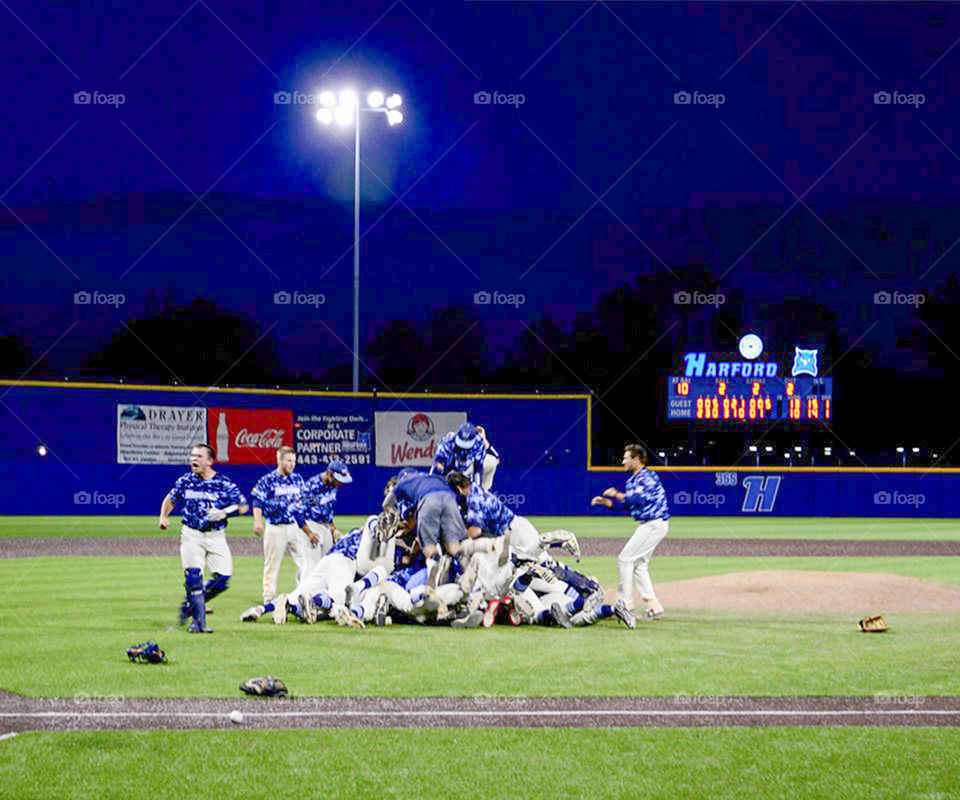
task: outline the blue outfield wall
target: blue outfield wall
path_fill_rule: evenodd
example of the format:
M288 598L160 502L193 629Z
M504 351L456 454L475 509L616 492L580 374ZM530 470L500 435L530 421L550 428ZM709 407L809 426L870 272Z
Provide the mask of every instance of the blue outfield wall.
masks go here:
M590 498L610 485L622 488L626 476L621 471L590 467L590 401L587 395L435 395L399 396L236 390L0 382L0 499L4 514L154 514L175 478L186 471L186 450L181 463L117 463L122 449L119 417L128 407L174 407L189 410L202 409L208 418L205 438L213 441L219 408L248 421L252 430L267 424L280 427L294 420L284 442L313 426L319 446L327 446L318 432L329 429L354 441L343 457L350 460L355 482L340 492L337 513L359 514L377 511L384 483L399 467L374 464L378 435L372 426L377 412L394 412L402 425L417 415L461 414L484 425L503 459L493 487L517 512L530 515L583 515L610 516L612 512L588 506ZM672 515L722 515L902 517L955 517L960 509L960 468L923 472L886 469L868 470L657 468L666 489ZM248 493L257 479L274 466L268 446L257 463L228 463L218 467ZM322 469L329 455L303 453L298 469L307 477ZM45 458L36 453L41 441L51 450ZM436 429L427 443L447 432Z

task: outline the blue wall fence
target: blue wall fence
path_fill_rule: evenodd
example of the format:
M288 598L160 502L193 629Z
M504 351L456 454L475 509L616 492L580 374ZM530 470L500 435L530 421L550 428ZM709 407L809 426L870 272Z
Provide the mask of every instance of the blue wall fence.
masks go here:
M611 485L622 487L626 475L617 469L590 465L591 402L588 395L387 395L183 387L144 387L0 381L0 507L5 514L153 514L176 477L186 471L186 451L182 464L118 464L118 408L160 406L194 409L265 409L286 411L296 420L329 418L360 419L362 423L339 424L339 429L355 428L354 435L371 434L375 412L425 413L458 412L486 427L503 460L494 487L520 514L610 514L589 506L590 497ZM863 470L658 467L674 515L726 515L910 517L955 517L960 509L960 469L903 470L887 468ZM339 494L338 513L372 513L378 508L385 480L397 469L373 465L374 438L369 439L369 465L352 449L354 483ZM267 460L263 463L222 465L221 471L233 478L247 495L257 479L275 465ZM299 470L308 477L321 469L327 457L303 458ZM44 458L36 452L42 442L50 450Z

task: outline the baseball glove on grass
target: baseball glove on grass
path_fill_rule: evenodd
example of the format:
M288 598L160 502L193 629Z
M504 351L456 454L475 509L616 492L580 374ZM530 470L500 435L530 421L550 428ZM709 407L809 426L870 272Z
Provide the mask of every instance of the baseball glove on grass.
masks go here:
M890 629L881 614L864 618L859 621L859 629L863 632L884 632Z
M277 697L286 698L288 695L288 689L283 681L272 676L265 676L263 677L255 677L247 680L239 686L243 692L249 695L267 697Z
M165 663L167 660L165 653L155 642L150 641L130 646L126 651L129 659L135 663Z

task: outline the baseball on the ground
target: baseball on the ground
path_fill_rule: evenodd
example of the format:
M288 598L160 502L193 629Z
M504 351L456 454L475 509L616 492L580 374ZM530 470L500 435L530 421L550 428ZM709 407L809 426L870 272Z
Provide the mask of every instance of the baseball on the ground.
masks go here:
M242 723L243 719L243 715L241 711L237 710L230 711L229 717L230 721L236 724Z

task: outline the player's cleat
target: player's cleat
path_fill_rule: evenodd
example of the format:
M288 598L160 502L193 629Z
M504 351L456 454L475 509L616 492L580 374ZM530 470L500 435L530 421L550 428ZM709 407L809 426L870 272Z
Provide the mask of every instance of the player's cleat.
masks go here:
M558 625L564 628L569 629L573 627L569 614L565 611L560 603L556 602L551 605L551 614Z
M207 627L196 622L192 622L187 628L187 633L213 633L213 630Z
M273 602L275 607L273 613L273 617L274 623L280 625L285 624L287 617L287 597L285 594L281 594L274 597Z
M451 623L451 627L458 628L474 628L479 627L484 617L484 613L478 610L473 612L469 612L463 616L453 620Z
M487 602L487 606L482 618L482 625L485 629L493 626L496 620L497 613L501 604L501 600L498 598L493 598Z
M249 608L241 615L240 620L243 622L256 622L265 612L264 605L258 605Z
M561 542L560 546L563 551L568 553L574 557L575 561L579 563L581 559L581 549L577 537L571 531L562 531Z
M479 566L477 558L470 558L464 568L463 573L460 578L460 585L461 589L465 595L469 595L473 589L478 575Z
M376 626L381 627L385 625L389 608L389 599L386 594L381 594L377 599L374 612L374 618Z
M338 625L349 627L356 629L364 629L365 626L363 621L355 615L345 606L338 606L335 612L334 617Z
M653 621L661 619L665 616L665 611L660 603L651 603L643 610L642 619L646 621Z
M300 595L299 600L299 604L301 611L301 620L307 624L312 624L316 623L318 614L317 607L311 595L305 593Z
M636 618L632 611L627 608L623 600L618 600L613 609L614 615L624 624L630 629L636 629Z

